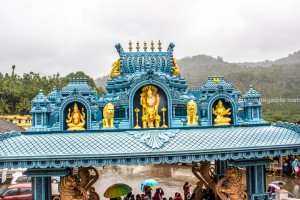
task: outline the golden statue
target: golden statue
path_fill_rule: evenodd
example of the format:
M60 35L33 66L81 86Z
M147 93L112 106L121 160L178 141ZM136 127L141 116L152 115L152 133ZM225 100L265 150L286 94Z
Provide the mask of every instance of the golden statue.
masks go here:
M174 57L173 60L173 75L178 76L180 76L180 71L179 67L177 63L177 61Z
M196 115L197 113L197 103L194 101L192 100L187 103L187 125L198 125L198 116Z
M72 175L64 176L61 181L60 188L60 199L63 200L100 200L100 199L99 195L95 192L95 188L91 186L99 179L99 174L97 170L93 167L79 167L79 170L78 175Z
M67 131L68 130L85 130L84 126L85 124L85 116L84 107L82 107L82 111L80 111L77 105L77 103L75 103L73 107L73 111L71 114L71 108L69 108L66 122L68 127Z
M104 116L103 123L103 128L115 128L114 125L114 105L110 103L109 103L105 105L103 112L103 118Z
M158 88L152 85L147 85L142 88L142 92L140 100L140 103L142 107L142 114L143 128L159 128L160 124L160 117L158 114L158 109L160 101L160 98L158 92L157 94Z
M217 104L215 110L213 107L212 111L215 116L216 114L216 117L214 121L215 122L214 125L226 125L230 124L231 118L227 117L224 116L227 115L231 115L231 111L230 113L231 108L225 109L225 107L224 107L222 102L219 98L219 100Z
M120 70L120 57L118 60L113 63L112 68L110 73L110 77L114 77L119 76L121 75Z
M242 175L238 168L233 166L231 166L226 169L225 177L219 180L216 186L216 192L219 197L223 200L227 200L229 198L231 200L248 200L248 195L243 188L245 188L242 183ZM222 186L225 181L227 182L226 186L224 187L222 187ZM228 194L228 198L223 194L224 193Z

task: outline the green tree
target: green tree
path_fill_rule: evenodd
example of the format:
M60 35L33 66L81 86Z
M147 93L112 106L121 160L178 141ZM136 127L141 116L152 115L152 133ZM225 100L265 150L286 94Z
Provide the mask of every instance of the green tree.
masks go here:
M28 99L29 98L22 98L21 100L16 106L17 111L22 115L24 115L29 114L30 108L31 107L30 102Z

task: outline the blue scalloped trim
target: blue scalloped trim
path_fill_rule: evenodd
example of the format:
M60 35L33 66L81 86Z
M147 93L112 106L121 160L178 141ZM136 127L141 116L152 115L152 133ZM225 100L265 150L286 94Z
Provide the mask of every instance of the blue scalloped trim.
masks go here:
M101 166L110 165L114 166L119 165L132 165L161 164L165 163L169 164L181 162L183 163L190 162L197 162L205 160L211 161L216 160L225 160L232 159L237 160L244 159L267 158L270 156L277 156L296 155L300 155L300 148L295 149L289 149L273 150L261 151L243 152L239 152L207 154L196 154L166 155L158 157L152 156L134 157L128 158L130 157L103 158L83 158L80 160L75 158L66 160L53 159L39 160L34 160L12 161L0 161L0 169L3 168L56 168L69 167L82 166L86 167L91 166Z
M300 134L300 125L292 123L284 122L280 121L276 123L273 123L272 126L276 127L280 127L295 131L296 132Z

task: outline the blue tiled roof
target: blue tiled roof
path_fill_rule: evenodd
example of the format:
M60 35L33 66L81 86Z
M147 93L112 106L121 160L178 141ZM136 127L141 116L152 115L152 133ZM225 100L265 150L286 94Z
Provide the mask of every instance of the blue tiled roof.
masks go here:
M132 159L155 157L159 160L165 158L159 162L168 162L168 158L173 162L182 161L182 158L190 158L186 161L191 161L199 159L233 159L259 157L265 157L278 155L295 154L300 153L300 130L299 126L293 125L297 128L270 126L240 127L228 128L205 128L183 129L125 131L119 132L112 132L108 131L102 132L59 133L45 134L23 134L19 136L9 137L5 137L0 143L0 168L3 167L6 160L21 160L28 162L28 160L44 160L44 162L51 160L81 160L94 158L101 161L114 159L129 159L135 163L139 163L138 159L134 161ZM147 161L152 164L156 159ZM119 164L123 162L119 161L115 161Z

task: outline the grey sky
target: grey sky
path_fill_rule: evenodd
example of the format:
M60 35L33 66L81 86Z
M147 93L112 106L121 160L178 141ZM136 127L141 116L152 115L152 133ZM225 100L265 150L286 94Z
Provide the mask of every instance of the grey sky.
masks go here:
M283 57L300 49L300 1L296 0L247 0L243 1L239 0L209 0L205 1L197 0L111 0L104 1L96 0L18 0L0 0L0 69L2 73L10 72L12 64L16 65L16 73L20 74L31 71L39 72L43 75L50 75L58 72L62 75L81 70L94 78L108 74L112 63L117 59L118 55L114 47L119 41L127 52L129 39L149 42L153 39L156 43L160 39L165 51L169 42L174 42L176 46L174 52L175 57L179 58L201 54L210 55L214 57L222 56L224 60L232 62L245 61L259 61L267 59L273 60Z

